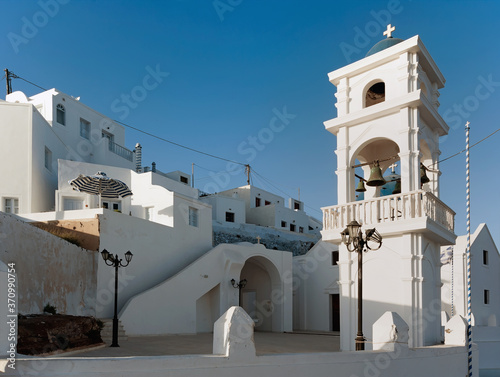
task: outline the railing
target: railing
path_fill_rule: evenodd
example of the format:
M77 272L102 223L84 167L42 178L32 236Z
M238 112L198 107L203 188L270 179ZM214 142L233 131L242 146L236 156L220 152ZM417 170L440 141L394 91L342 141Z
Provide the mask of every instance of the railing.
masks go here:
M365 225L403 221L417 218L428 217L432 220L441 225L450 231L454 232L454 218L455 212L448 207L433 194L422 190L417 191L387 196L323 208L323 230L344 229L350 221L355 220Z
M108 139L109 145L109 150L123 158L124 158L132 162L133 160L133 152L124 147L120 145L115 143L112 141Z

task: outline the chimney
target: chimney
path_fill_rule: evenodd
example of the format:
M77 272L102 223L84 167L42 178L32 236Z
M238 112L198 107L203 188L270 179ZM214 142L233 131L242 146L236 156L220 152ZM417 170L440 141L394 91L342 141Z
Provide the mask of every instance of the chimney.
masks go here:
M152 162L152 172L156 172L156 163L154 162Z
M140 144L138 142L135 147L135 152L136 168L136 172L140 173L141 171L142 173L142 148Z

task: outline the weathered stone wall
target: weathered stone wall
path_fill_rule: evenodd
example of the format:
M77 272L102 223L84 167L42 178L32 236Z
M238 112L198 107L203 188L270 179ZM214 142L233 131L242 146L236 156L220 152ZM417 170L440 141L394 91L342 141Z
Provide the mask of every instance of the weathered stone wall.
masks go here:
M17 275L17 286L18 308L19 312L25 314L33 314L42 313L44 306L48 304L55 306L58 313L77 315L95 315L95 308L97 277L97 251L89 251L4 213L0 211L0 260L6 264L14 262Z
M280 231L273 228L258 226L250 224L240 224L236 227L225 227L214 224L213 229L213 245L214 247L220 244L225 243L233 244L242 242L257 243L257 236L261 238L260 243L264 245L267 249L286 251L292 252L294 256L306 254L319 240L317 236Z

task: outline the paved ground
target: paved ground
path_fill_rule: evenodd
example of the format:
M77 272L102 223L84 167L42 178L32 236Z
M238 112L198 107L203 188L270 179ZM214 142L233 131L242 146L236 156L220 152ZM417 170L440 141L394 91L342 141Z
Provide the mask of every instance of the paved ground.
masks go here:
M113 357L146 356L180 355L195 354L212 354L212 334L197 334L195 335L177 335L167 336L129 337L127 341L120 342L120 347L112 348L108 346L76 353L61 354L56 356L79 357ZM257 355L285 353L339 352L339 333L279 333L257 332L253 335L256 346Z

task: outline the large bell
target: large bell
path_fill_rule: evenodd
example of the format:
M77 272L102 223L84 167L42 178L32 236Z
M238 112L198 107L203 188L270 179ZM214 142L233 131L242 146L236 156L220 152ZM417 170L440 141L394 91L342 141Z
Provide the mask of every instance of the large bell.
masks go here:
M430 180L427 176L426 173L427 169L421 162L420 169L420 175L421 183L422 185L426 183L430 182Z
M364 181L360 179L360 180L356 189L354 190L357 192L365 192L366 190L364 183Z
M393 194L400 194L401 192L401 180L400 179L396 180L396 182L395 187L392 193Z
M369 186L374 187L383 186L386 182L383 177L381 169L378 162L377 161L371 169L370 177L368 181L365 183Z

